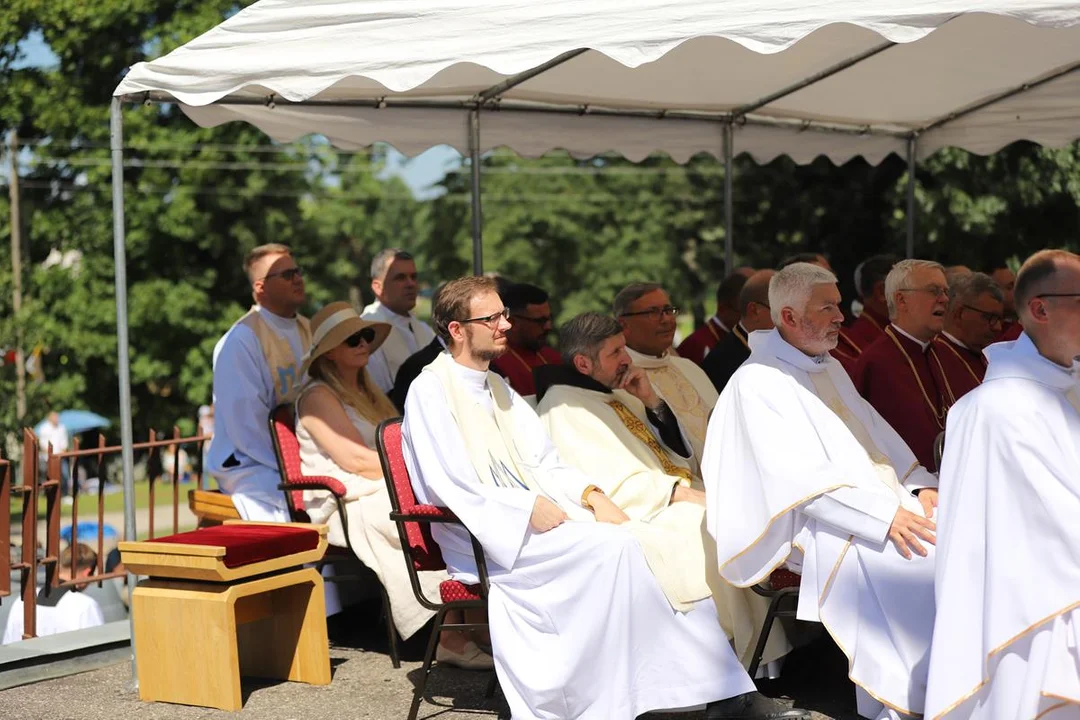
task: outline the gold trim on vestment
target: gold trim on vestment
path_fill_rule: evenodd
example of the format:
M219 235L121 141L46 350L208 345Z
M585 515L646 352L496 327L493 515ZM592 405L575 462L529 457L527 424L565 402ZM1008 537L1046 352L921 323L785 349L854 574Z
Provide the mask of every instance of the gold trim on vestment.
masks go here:
M946 346L947 349L954 354L956 358L960 361L975 381L977 385L982 383L982 381L972 369L970 364L958 351L953 345L952 342L946 339L943 339L939 336L934 339L933 343L939 343Z
M1080 607L1080 600L1032 624L1005 642L989 651L983 664L983 673L987 674L990 658L1006 649L1028 633L1042 625ZM990 677L984 677L973 689L957 700L931 720L939 720L973 697L989 682Z
M920 466L918 460L916 460L907 471L903 477L900 481L901 485L911 476L916 469ZM931 489L936 489L935 487Z
M1050 713L1060 709L1069 705L1069 702L1063 702L1052 706L1044 710L1034 717L1033 720L1039 720ZM1041 693L1045 697L1052 697L1045 693Z
M692 482L692 474L690 470L679 466L672 462L664 449L645 425L627 406L615 398L607 402L626 427L637 439L645 444L653 453L659 461L665 474L678 477L688 482Z
M814 498L840 488L857 486L850 483L843 483L828 487L802 498L770 518L761 534L747 546L718 566L721 573L725 567L748 552L767 535L774 523L800 505ZM786 556L761 576L751 582L744 584L729 583L736 587L745 588L759 583L774 570L786 561ZM794 546L793 542L789 541L790 545Z
M941 397L943 407L940 414L926 390L921 378L909 354L896 336L892 331L892 325L884 330L885 335L889 337L897 348L901 352L908 364L911 370L924 399L930 409L936 425L943 430L945 427L945 419L949 408L944 407L945 401L945 397ZM940 361L938 360L939 369L941 368ZM944 379L944 372L942 367L942 373Z

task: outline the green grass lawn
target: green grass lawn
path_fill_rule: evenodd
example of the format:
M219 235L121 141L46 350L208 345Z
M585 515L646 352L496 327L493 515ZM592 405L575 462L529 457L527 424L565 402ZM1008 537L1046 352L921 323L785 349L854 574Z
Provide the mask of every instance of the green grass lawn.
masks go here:
M78 499L78 516L81 521L92 521L96 519L98 508L98 495L94 493L82 493ZM155 506L172 506L172 487L171 483L157 482L155 488ZM135 483L135 509L144 509L149 507L150 484L144 481ZM124 508L124 497L122 492L113 492L103 496L104 512L122 512ZM12 499L10 517L13 522L21 521L22 511L22 501L15 495ZM179 500L181 505L187 506L187 491L195 487L194 482L179 485ZM47 503L44 497L38 496L38 516L43 517L47 510ZM69 521L72 513L72 505L61 505L61 516Z

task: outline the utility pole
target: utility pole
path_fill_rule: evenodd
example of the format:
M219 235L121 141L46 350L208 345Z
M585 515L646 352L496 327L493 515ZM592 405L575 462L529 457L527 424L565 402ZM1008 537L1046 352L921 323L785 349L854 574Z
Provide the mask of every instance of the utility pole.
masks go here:
M19 318L22 302L22 272L21 251L22 247L20 201L18 161L17 157L19 148L17 132L12 130L9 140L9 181L10 203L10 233L13 281L13 313L16 319L16 345L15 349L16 369L16 409L17 421L21 423L26 415L26 372L23 345L23 333Z

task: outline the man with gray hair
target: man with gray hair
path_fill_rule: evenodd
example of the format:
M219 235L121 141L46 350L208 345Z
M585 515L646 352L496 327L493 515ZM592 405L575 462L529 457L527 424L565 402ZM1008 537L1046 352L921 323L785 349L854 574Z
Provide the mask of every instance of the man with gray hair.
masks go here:
M981 383L988 365L982 350L994 342L1003 329L1004 297L1000 286L988 275L978 272L970 272L950 279L948 312L943 331L933 341L934 350L941 362L950 387L958 399Z
M690 465L696 474L700 474L700 459L703 453L708 417L718 397L716 390L703 370L694 362L678 356L671 348L679 309L672 304L669 296L661 284L638 282L626 286L617 294L613 304L615 317L623 329L628 353L634 365L644 370L657 395L666 402L687 434L693 454Z
M890 322L883 335L860 355L852 376L858 390L906 441L924 467L935 470L934 447L938 435L944 431L946 414L957 397L944 371L940 356L931 341L943 330L948 306L948 284L943 266L928 260L907 259L897 263L886 277L885 286Z
M384 392L390 393L399 369L410 356L418 352L435 339L434 331L426 324L418 319L413 312L416 305L418 293L418 275L414 258L410 253L396 248L387 248L376 255L371 264L371 288L376 297L376 301L365 307L361 316L365 320L388 323L392 328L390 334L377 351L371 355L367 368L372 381Z
M895 718L924 712L928 654L934 614L934 515L936 479L919 464L905 442L859 394L841 364L829 354L836 345L843 316L835 275L809 263L797 263L780 270L770 282L769 303L776 329L750 335L751 355L726 386L709 423L709 445L703 462L708 530L715 540L721 576L740 588L766 580L775 568L785 565L801 575L798 619L821 622L849 660L849 677L855 682L859 714L868 718Z
M631 362L620 324L608 315L588 311L572 319L560 330L565 364L537 368L538 413L561 458L590 477L631 520L630 529L641 529L640 539L650 566L678 608L713 596L721 624L744 666L750 662L769 603L748 589L736 589L720 579L715 564L707 562L706 544L711 542L704 531L705 497L699 476L694 475L687 460L691 452L678 423L665 402L654 391L645 373ZM773 635L763 658L766 663L779 658L790 649L782 632Z

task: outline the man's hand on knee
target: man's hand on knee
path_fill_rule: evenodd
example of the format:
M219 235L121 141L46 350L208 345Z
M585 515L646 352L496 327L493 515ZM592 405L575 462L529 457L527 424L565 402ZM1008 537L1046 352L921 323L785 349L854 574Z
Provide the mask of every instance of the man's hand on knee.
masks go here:
M545 533L562 524L567 518L566 513L553 502L544 496L537 496L530 519L530 525L536 533Z

